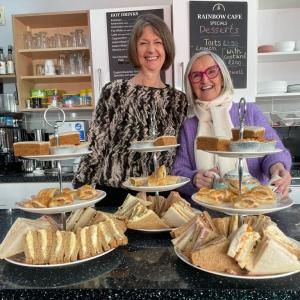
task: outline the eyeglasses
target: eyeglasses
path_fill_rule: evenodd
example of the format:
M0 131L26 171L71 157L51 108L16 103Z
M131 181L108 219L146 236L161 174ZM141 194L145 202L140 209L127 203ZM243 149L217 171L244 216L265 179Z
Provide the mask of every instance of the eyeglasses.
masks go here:
M193 83L197 83L201 81L204 75L205 74L209 79L213 79L213 78L217 77L220 71L220 69L218 65L215 65L208 68L202 72L200 71L196 71L191 73L190 72L188 76L189 80Z

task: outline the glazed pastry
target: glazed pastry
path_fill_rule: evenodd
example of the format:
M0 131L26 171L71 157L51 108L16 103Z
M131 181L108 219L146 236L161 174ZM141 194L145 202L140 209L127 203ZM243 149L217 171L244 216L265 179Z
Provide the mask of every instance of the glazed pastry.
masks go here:
M83 186L77 190L77 196L78 196L80 200L88 200L96 197L97 195L97 191L90 185L85 185Z

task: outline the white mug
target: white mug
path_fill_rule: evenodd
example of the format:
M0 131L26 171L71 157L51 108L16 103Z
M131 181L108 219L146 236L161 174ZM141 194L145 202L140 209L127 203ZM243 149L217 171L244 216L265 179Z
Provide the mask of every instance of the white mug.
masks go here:
M44 67L45 65L45 75L55 75L55 68L53 60L47 59L49 60L45 60Z

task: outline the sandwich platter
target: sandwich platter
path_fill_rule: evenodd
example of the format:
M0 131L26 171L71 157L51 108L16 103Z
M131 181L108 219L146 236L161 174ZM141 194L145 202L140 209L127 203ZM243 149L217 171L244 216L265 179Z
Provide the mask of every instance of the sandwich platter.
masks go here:
M294 204L294 200L288 197L289 198L281 199L277 199L274 204L264 205L259 206L261 207L255 208L234 208L231 203L224 203L217 205L206 203L196 199L195 194L193 194L191 198L192 198L193 202L206 208L231 215L231 214L250 215L254 215L270 213L282 210L287 208L293 205Z
M127 188L135 191L154 192L159 192L168 191L179 188L180 187L186 184L190 181L190 179L186 177L178 176L179 178L178 182L174 184L158 186L145 186L147 185L139 186L135 186L131 184L130 183L128 180L124 182L123 181L123 186Z
M26 200L16 203L17 208L22 210L24 211L41 214L54 214L66 212L69 212L82 208L93 206L93 205L106 197L106 192L105 192L101 190L96 190L97 192L97 196L89 200L74 200L72 204L69 204L61 206L42 208L24 207L24 202L26 202Z
M223 157L234 158L238 157L243 158L255 158L273 154L277 153L282 152L282 149L273 149L275 150L261 151L242 152L224 151L206 151L213 154L216 154Z
M257 276L251 275L239 275L222 272L213 271L205 269L202 268L191 263L187 257L183 255L180 251L175 248L174 247L175 254L185 263L199 270L216 275L222 276L225 277L240 279L252 280L265 279L272 279L284 277L292 275L300 272L300 269L295 271L277 274L265 275L255 275Z
M23 156L23 158L30 159L32 159L40 161L44 161L61 160L67 160L74 159L81 156L92 153L92 151L88 151L90 150L86 151L83 151L74 153L58 154L41 155L29 156Z
M9 258L5 258L6 261L15 265L26 267L37 268L47 268L62 267L80 264L94 259L98 258L107 254L116 249L117 248L113 248L105 252L99 254L95 256L93 256L83 259L74 261L74 262L61 263L57 264L38 265L28 264L24 262L25 260L24 254L14 256L14 257Z
M175 148L176 147L180 146L180 144L169 145L159 146L154 146L153 143L149 142L132 144L128 149L132 151L143 152L158 152L171 150Z

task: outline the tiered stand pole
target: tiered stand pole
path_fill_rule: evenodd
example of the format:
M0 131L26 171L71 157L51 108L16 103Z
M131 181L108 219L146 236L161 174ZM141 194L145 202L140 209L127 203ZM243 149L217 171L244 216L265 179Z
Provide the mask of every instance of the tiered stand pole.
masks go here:
M46 109L44 113L44 119L45 121L49 126L54 128L54 135L56 139L56 143L58 147L59 145L59 140L58 131L58 127L62 126L64 124L65 120L65 115L64 111L60 108L56 107L51 107L47 109ZM56 120L53 124L48 121L47 117L47 113L50 111L59 111L61 112L63 116L63 120L62 120L60 125L57 124L57 122ZM61 161L59 160L57 160L58 178L60 193L62 193L62 174ZM61 215L61 220L63 228L63 230L66 230L66 216L65 212L62 212Z

